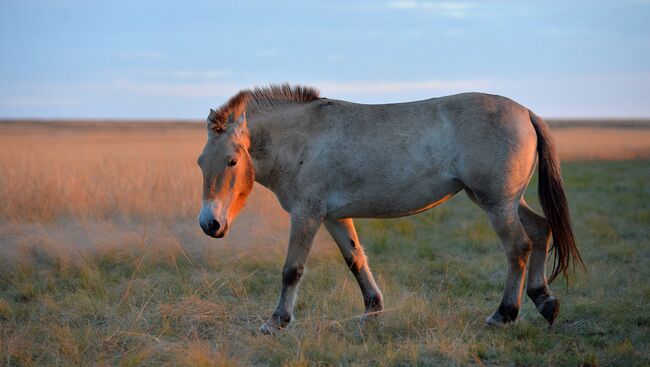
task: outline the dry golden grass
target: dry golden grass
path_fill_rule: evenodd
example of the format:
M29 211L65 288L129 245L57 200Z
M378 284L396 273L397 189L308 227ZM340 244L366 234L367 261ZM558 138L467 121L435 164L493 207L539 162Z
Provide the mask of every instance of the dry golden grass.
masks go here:
M559 149L562 161L609 160L650 159L650 124L647 128L629 128L619 129L612 127L566 127L552 129Z
M4 203L0 210L0 216L6 220L43 221L63 215L85 218L104 218L119 215L134 216L179 217L193 215L197 204L200 200L200 173L194 162L200 151L204 131L196 126L186 127L162 127L158 130L150 129L134 129L118 132L95 128L62 125L60 129L33 124L27 128L0 132L0 200Z
M648 220L648 212L636 202L647 173L642 162L609 167L619 175L634 174L635 179L621 182L601 200L613 200L617 205L594 201L602 189L590 189L594 179L608 179L598 168L589 164L568 167L567 178L577 191L571 192L579 216L576 226L588 264L600 264L599 278L579 280L572 294L559 284L555 285L569 305L555 329L548 331L529 303L522 311L525 320L505 331L483 329L482 321L498 302L504 269L498 243L481 212L462 198L422 215L397 221L360 221L359 230L388 303L383 323L359 328L355 317L363 310L359 292L329 237L321 230L297 304L297 322L278 338L262 338L253 333L274 307L288 233L288 218L269 191L257 186L227 239L216 241L203 235L196 222L201 196L201 173L194 162L206 139L203 126L191 124L100 124L78 123L0 123L0 364L15 365L199 365L274 364L482 364L561 364L593 361L647 361L647 333L648 317L634 300L648 298L650 290L625 284L647 284L647 251L636 243L648 232L637 224ZM650 157L650 128L621 129L581 127L554 128L562 157L576 160ZM627 209L611 219L601 212L602 206L609 212ZM621 286L613 300L608 297L612 285ZM612 311L620 307L630 310L625 316Z

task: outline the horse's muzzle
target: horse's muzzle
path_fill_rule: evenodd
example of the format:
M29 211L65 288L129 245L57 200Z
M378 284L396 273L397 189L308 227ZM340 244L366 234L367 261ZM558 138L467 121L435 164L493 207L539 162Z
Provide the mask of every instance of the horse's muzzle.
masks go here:
M213 213L211 203L204 203L201 212L199 216L199 224L205 234L211 237L216 238L222 238L226 235L228 231L228 227L227 223L222 223L216 219Z
M207 223L201 222L200 221L200 225L205 234L211 237L216 238L222 238L223 236L223 231L220 231L221 226L219 222L215 219L214 219Z

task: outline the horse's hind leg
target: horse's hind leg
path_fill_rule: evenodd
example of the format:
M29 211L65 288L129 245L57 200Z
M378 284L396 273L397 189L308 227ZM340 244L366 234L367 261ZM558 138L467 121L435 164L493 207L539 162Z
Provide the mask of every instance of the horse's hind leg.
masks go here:
M517 208L512 205L495 206L488 209L488 216L492 226L501 240L506 256L508 266L503 296L500 304L496 312L485 321L489 325L494 325L508 323L516 320L520 308L526 267L531 250L531 243L521 223L517 214Z
M541 314L551 325L559 312L559 301L551 293L548 286L545 271L545 266L547 254L551 236L551 232L546 219L529 208L523 199L520 202L518 212L525 229L529 237L532 241L532 250L529 262L529 266L527 284L527 294L535 304Z
M383 310L383 302L382 295L376 284L367 262L363 249L358 239L352 219L344 219L333 221L324 221L325 226L337 244L344 259L348 267L357 280L363 296L366 314L379 312Z
M489 325L496 325L508 323L516 320L519 312L526 268L531 250L531 242L519 218L517 201L504 201L494 200L484 197L478 197L468 188L466 191L471 200L478 204L487 213L491 225L501 240L506 256L508 267L503 296L500 304L496 312L485 321Z

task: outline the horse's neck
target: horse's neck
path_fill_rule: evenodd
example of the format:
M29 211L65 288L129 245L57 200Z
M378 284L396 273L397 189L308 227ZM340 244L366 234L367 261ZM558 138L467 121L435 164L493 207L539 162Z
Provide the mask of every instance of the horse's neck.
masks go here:
M291 133L292 129L288 129L286 125L291 125L296 121L296 117L290 110L285 114L279 109L267 114L262 113L258 114L252 114L248 118L251 143L249 150L255 169L256 181L265 186L270 188L276 184L273 180L278 178L274 171L280 169L285 169L287 154L281 154L283 141L295 140L285 134Z
M250 135L250 144L249 151L255 170L255 177L256 181L263 185L268 187L268 177L273 167L276 152L272 148L272 139L271 134L273 130L273 122L260 116L251 116L247 118Z

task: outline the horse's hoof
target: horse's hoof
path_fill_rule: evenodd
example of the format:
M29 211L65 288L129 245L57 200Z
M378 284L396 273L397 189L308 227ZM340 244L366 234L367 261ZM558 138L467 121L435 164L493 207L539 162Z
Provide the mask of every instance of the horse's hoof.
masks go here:
M547 298L544 302L540 304L537 308L539 312L551 326L558 315L560 310L560 304L559 300L552 296Z
M534 303L538 311L546 320L551 326L559 313L560 307L560 303L558 299L553 296L547 286L536 288L526 290L528 295Z
M507 322L497 313L496 313L486 319L485 322L486 326L493 327L501 326L506 324Z
M498 326L505 325L512 322L516 321L518 313L518 309L510 307L507 307L502 305L494 314L486 319L485 322L487 326Z

